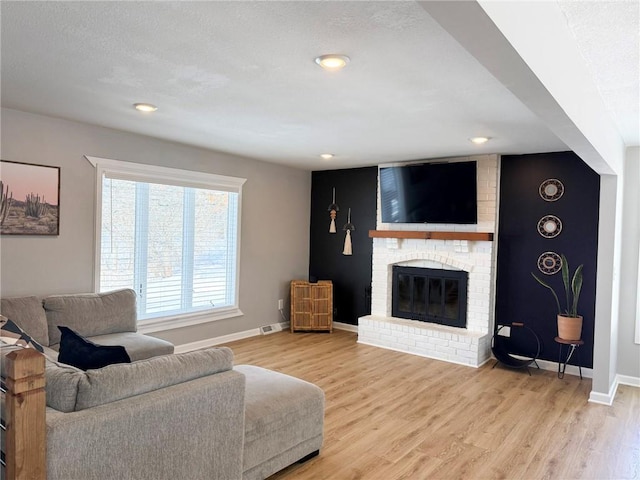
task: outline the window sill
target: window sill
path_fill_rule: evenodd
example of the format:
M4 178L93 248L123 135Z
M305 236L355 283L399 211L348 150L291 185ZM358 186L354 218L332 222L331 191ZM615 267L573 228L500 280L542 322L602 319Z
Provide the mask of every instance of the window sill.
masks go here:
M138 321L138 333L144 334L175 329L190 326L206 323L242 316L243 312L237 306L222 310L209 310L205 311L166 317L155 318Z

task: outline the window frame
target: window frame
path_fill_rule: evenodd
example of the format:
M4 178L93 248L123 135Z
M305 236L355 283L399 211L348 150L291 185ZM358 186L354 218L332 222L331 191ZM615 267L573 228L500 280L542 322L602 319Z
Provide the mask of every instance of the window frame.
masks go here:
M158 183L238 193L236 268L234 305L186 313L170 315L138 320L137 325L139 333L149 333L178 328L242 316L243 314L239 307L240 281L242 188L247 179L188 170L102 158L85 155L85 158L96 168L96 186L94 248L94 291L98 292L100 287L102 224L102 213L103 177L108 174L112 178L116 178L149 183Z
M636 283L636 315L635 334L634 343L640 346L640 240L638 243L638 265Z

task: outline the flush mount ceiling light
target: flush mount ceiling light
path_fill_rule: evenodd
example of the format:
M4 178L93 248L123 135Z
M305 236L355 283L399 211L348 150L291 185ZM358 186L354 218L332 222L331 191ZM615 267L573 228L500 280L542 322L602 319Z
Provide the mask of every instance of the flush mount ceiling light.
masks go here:
M147 113L154 112L159 108L154 105L145 103L136 103L133 105L136 110Z
M469 139L472 143L479 145L483 144L489 141L490 137L473 137Z
M347 55L333 54L327 54L315 58L315 62L325 70L336 71L341 69L346 66L350 59Z
M320 155L321 158L325 160L328 160L334 157L334 154L328 153L324 153Z

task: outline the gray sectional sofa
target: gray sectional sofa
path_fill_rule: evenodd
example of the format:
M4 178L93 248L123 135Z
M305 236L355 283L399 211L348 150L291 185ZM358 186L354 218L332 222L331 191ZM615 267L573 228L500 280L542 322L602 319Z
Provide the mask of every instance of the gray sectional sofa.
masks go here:
M174 347L171 343L154 337L137 333L136 293L130 288L111 292L96 294L55 295L42 298L32 296L0 299L0 313L17 324L37 342L44 347L46 355L57 360L57 352L59 348L61 335L58 326L67 326L94 343L101 345L123 345L132 361L141 360L155 356L173 353Z
M140 480L263 479L293 463L318 452L323 440L324 394L317 386L290 376L249 365L233 366L233 351L224 347L174 354L172 344L135 333L135 295L130 289L109 294L56 296L36 300L44 312L37 312L34 296L1 300L0 311L46 347L46 380L47 480ZM125 345L133 363L114 364L98 369L83 371L56 361L56 325L69 326L97 343ZM2 358L15 347L3 346ZM46 328L36 322L46 321ZM130 322L132 306L134 323Z

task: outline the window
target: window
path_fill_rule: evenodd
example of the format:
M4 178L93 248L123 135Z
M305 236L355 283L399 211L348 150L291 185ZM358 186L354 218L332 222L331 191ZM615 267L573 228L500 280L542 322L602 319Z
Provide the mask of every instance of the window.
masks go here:
M99 292L129 287L137 291L138 319L142 331L154 331L240 315L238 304L238 279L241 189L244 179L87 157L97 167L96 288Z

